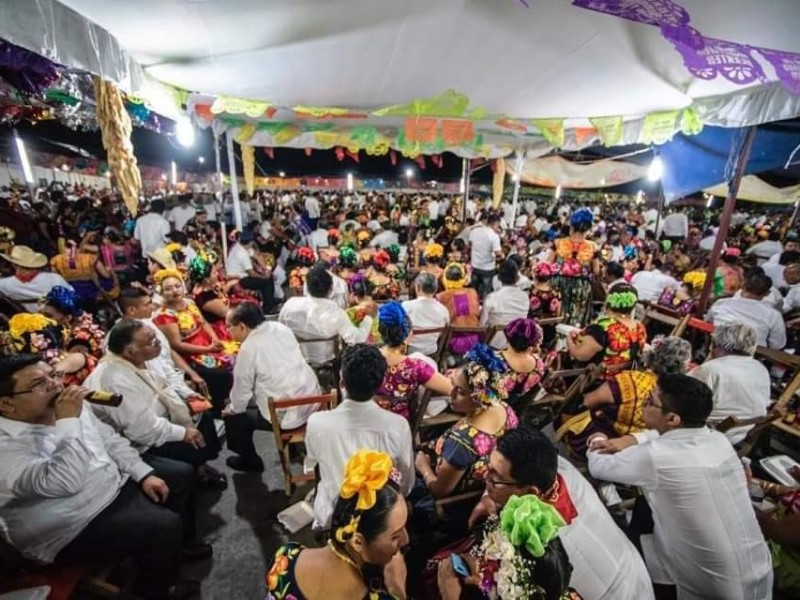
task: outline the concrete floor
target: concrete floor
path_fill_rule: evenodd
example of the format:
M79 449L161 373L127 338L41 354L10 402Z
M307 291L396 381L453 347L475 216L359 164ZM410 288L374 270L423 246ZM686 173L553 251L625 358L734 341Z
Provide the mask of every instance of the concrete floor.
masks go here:
M277 513L303 498L311 488L309 484L295 491L291 499L285 495L283 478L275 443L271 433L258 431L254 435L255 445L265 464L265 472L260 474L234 472L225 465L225 459L232 454L224 449L219 458L211 464L229 477L229 487L224 491L201 490L198 502L198 535L213 545L214 555L212 560L183 566L182 573L183 577L202 581L202 596L203 600L246 599L262 599L266 596L265 575L276 549L289 539L289 534L277 521ZM290 538L310 546L316 545L311 530L308 526Z

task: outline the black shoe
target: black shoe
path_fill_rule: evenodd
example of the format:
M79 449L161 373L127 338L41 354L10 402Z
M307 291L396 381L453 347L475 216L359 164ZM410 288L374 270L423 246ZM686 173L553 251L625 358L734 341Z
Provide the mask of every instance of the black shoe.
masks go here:
M210 544L198 541L192 541L184 544L180 551L180 558L185 562L189 562L206 559L211 557L213 553L213 549Z
M161 590L149 592L142 591L138 593L143 598L155 600L188 600L199 596L200 592L200 582L192 580L180 580L179 582L171 586L165 590Z
M228 486L227 475L220 473L211 474L209 473L198 477L198 487L205 489L225 490Z
M226 459L226 465L232 469L239 471L247 472L260 473L264 471L264 466L263 461L259 458L250 461L246 460L239 456L233 456Z

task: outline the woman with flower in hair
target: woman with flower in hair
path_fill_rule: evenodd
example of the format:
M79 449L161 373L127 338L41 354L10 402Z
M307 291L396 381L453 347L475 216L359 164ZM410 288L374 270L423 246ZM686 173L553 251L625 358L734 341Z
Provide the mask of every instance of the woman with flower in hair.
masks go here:
M405 500L399 492L399 477L389 455L371 450L360 450L351 457L347 465L339 496L333 513L331 535L327 545L321 548L305 548L293 541L278 548L266 578L267 600L321 600L338 599L389 600L406 597L405 588L406 568L400 549L409 542L406 526L408 511Z
M559 290L563 304L563 312L566 323L580 327L587 323L591 314L592 290L591 277L599 273L599 262L596 256L597 247L594 242L586 239L586 234L591 230L594 216L591 210L584 207L574 212L570 219L570 236L556 239L553 250L548 258L547 262L558 264L558 273L553 279L554 287Z
M467 590L474 589L482 598L505 600L581 600L581 596L569 586L572 570L568 554L559 537L560 531L567 523L557 509L534 494L512 495L498 515L492 517L484 524L481 541L462 557L470 568L470 575L460 578L456 574L450 560L438 561L437 582L441 600L459 600Z
M606 311L597 321L582 331L571 334L567 339L567 346L570 356L582 362L595 362L601 364L605 372L604 377L614 375L611 371L625 365L635 368L647 341L647 335L644 325L632 316L638 300L636 288L626 283L617 283L610 289L606 299Z
M289 274L288 280L290 289L295 296L302 296L306 277L308 270L316 261L316 256L313 250L307 246L303 246L298 249L296 255L296 260L299 266L295 267Z
M358 262L358 256L354 248L350 245L342 245L339 250L339 253L337 259L337 265L334 270L336 275L346 281L349 281L351 277L357 273Z
M380 349L387 363L387 369L383 382L376 395L376 400L381 407L401 415L407 419L411 418L409 404L422 387L432 390L436 395L450 396L453 387L452 382L438 372L435 363L429 358L419 354L407 355L409 342L412 335L412 323L399 301L391 301L378 308L377 324L380 337L384 344Z
M444 248L442 245L435 242L429 242L424 248L423 252L424 264L420 268L420 272L427 272L433 274L441 282L443 271L442 266L441 266L444 259Z
M371 265L366 271L366 275L374 289L373 293L376 300L382 300L397 299L399 296L400 288L398 284L388 272L391 261L390 256L386 250L380 249L373 254L371 261Z
M239 302L233 303L229 297L220 281L218 272L205 255L198 255L188 262L188 272L192 298L204 318L211 326L220 340L225 341L232 341L231 336L225 321L228 309ZM253 297L248 295L247 300L256 304L260 303Z
M102 329L95 323L91 314L86 312L81 308L78 296L72 289L61 286L54 286L43 300L39 312L54 321L64 329L64 348L69 351L75 350L91 356L97 359L101 358L103 353L102 347L105 335Z
M449 263L445 269L443 283L445 290L437 295L436 299L447 308L450 315L450 322L452 327L478 327L480 323L481 308L479 298L475 289L466 287L469 281L469 277L466 267L459 263ZM460 333L451 336L449 351L459 356L464 354L478 342L478 335L469 333Z
M116 273L104 264L99 255L99 245L92 243L87 246L82 244L82 250L74 240L67 240L64 251L49 260L53 271L59 273L75 290L81 301L93 305L104 293L114 299L119 293L119 283ZM83 237L91 237L91 242L99 232L91 231Z
M221 340L214 329L207 323L196 303L186 297L186 291L182 274L176 270L165 269L156 273L155 282L163 298L163 305L154 313L153 322L164 334L168 340L171 348L189 362L208 385L216 409L221 411L232 386L232 371L238 347L236 342Z
M78 351L67 352L65 344L69 336L64 328L52 319L42 314L18 313L9 320L7 332L3 332L0 346L5 354L33 354L39 356L56 370L64 379L65 386L82 384L97 364L97 359L90 354Z
M611 438L636 433L647 429L642 416L646 401L655 387L660 376L670 374L686 374L692 355L691 343L678 337L657 337L642 357L642 369L628 369L614 374L602 385L584 396L583 405L588 409L566 420L557 430L556 439L565 441L578 457L585 456L588 440L594 434L600 432Z
M519 414L526 400L531 399L538 390L545 373L545 365L539 354L543 336L542 328L533 319L519 318L513 320L506 325L504 331L508 344L506 349L498 353L498 357L505 364L506 370L495 375L494 385L504 391L507 396L507 403Z
M722 282L721 296L731 296L743 287L744 279L744 272L742 268L738 263L741 255L741 250L736 247L728 247L721 255L721 261L717 270Z
M346 310L347 315L354 326L359 327L366 316L374 317L377 313L378 306L374 301L372 297L374 288L370 281L361 273L356 273L347 282L349 294L348 300L350 305ZM373 319L372 329L366 343L375 344L380 344L380 336L377 325L377 319Z
M432 498L441 498L482 487L489 456L496 444L497 439L506 432L518 426L518 418L512 409L506 404L507 394L504 387L494 385L496 376L505 372L506 366L491 347L479 343L466 354L467 364L455 372L452 378L453 387L450 402L450 409L465 416L431 444L427 450L417 453L416 464L421 483ZM423 511L428 504L424 498L417 504Z

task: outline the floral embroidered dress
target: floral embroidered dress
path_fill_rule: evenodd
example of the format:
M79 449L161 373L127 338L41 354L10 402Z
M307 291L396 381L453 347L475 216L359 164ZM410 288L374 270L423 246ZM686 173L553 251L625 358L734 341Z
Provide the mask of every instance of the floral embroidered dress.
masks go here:
M492 375L494 380L493 386L498 389L498 395L501 397L506 397L509 405L516 410L519 403L539 386L544 376L545 370L544 362L537 356L535 357L536 365L532 371L525 373L515 371L510 365L502 352L497 352L498 356L506 366L506 371L501 373L497 372Z
M445 460L456 469L465 471L451 494L455 495L484 485L484 477L488 464L489 456L496 446L497 439L503 436L506 432L516 428L519 423L518 419L512 408L503 402L498 402L506 410L506 421L499 431L493 434L479 430L463 419L454 425L434 442L434 450L438 465Z
M559 274L553 278L554 287L559 290L563 305L563 310L566 323L582 327L588 320L591 312L592 288L590 279L591 273L591 266L597 247L593 242L587 240L575 241L570 238L555 239L555 251L556 261L559 266Z
M559 291L553 288L539 288L535 286L530 289L530 304L529 317L535 319L542 319L558 317L561 312L561 297Z
M203 327L204 320L198 307L193 301L185 300L183 309L177 310L170 308L162 308L153 316L153 323L158 326L177 323L182 340L186 343L201 346L208 346L212 344L212 338ZM184 358L206 368L223 368L229 370L233 368L238 345L234 342L224 342L225 348L221 351L186 355Z
M658 304L672 309L677 311L683 315L689 314L693 312L696 306L696 302L690 298L686 298L682 299L677 296L674 289L669 287L664 289L658 300Z
M634 327L629 327L626 323L614 316L601 316L596 322L585 329L583 334L593 337L603 349L599 354L603 367L607 370L615 366L627 363L636 362L647 341L646 329L640 322L636 322Z
M304 600L305 598L296 580L295 571L298 557L304 549L301 545L295 542L290 542L278 548L272 566L266 577L267 595L265 600ZM393 600L394 597L385 590L381 581L370 581L369 590L362 600Z
M407 419L410 417L409 404L411 400L421 387L425 385L436 373L436 369L422 359L409 356L392 366L388 367L382 383L377 392L377 402L383 408L400 415Z
M65 347L69 350L74 348L74 346L79 345L86 347L91 355L96 358L101 358L103 354L102 346L105 339L105 332L95 323L91 314L83 312L76 320L74 324L67 329L66 334L66 342Z

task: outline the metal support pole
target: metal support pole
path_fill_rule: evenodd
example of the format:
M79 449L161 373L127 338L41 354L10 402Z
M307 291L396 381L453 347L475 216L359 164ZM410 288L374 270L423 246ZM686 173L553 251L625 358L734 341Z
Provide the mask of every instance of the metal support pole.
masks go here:
M513 174L515 178L512 199L512 214L511 223L509 223L509 227L513 229L515 228L517 214L518 200L521 183L521 173L524 162L524 152L518 150L515 167Z
M220 144L219 135L215 133L214 136L215 163L216 169L216 175L218 188L214 194L221 207L223 194L222 191L222 176L220 154L220 150L219 148Z
M461 220L462 224L466 222L466 199L465 195L466 191L466 181L468 177L468 159L464 158L462 160L462 172L461 181L460 185L462 194Z
M469 200L471 171L470 159L465 159L465 183L464 187L463 208L463 223L466 223L467 215L467 204Z
M698 302L696 313L700 318L704 316L713 285L719 260L723 245L727 236L738 191L750 153L757 127L753 125L748 127L739 150L732 178L729 182L728 191L719 225L719 229L711 255L710 260L702 293Z
M236 229L242 231L242 221L241 210L238 187L238 182L236 172L236 167L232 136L230 131L226 131L226 141L230 178L230 187L233 205L234 219Z

